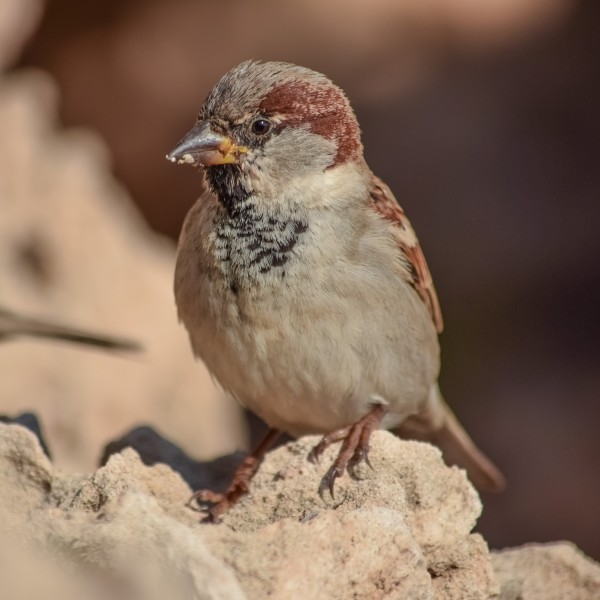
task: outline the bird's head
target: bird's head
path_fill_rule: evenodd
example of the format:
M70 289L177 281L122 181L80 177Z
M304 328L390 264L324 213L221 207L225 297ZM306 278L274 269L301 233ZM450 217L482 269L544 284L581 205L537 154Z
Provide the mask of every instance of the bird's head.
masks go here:
M208 184L222 201L227 196L247 196L253 193L278 194L290 180L326 170L362 158L362 147L358 122L344 92L323 75L309 69L286 63L246 61L231 70L216 84L203 104L196 124L167 156L170 161L204 167Z

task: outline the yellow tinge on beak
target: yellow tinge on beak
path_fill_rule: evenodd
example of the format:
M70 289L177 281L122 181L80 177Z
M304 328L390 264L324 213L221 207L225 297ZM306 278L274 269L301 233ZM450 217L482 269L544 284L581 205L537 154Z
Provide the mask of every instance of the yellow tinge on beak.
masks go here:
M167 160L180 164L184 164L209 166L225 164L238 164L240 155L249 151L246 147L237 145L230 137L213 132L208 121L199 121L179 142L175 148L166 156Z

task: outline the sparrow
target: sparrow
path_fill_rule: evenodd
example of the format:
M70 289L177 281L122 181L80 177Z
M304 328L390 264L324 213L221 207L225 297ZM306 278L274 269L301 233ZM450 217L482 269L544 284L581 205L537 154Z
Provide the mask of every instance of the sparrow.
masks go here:
M263 457L281 431L296 437L306 434L324 434L309 458L316 461L329 445L341 441L339 455L322 480L320 492L332 490L336 479L368 458L369 436L375 428L389 429L406 436L438 444L447 460L465 467L473 483L482 491L499 491L505 486L502 474L475 445L442 398L437 381L441 364L438 337L444 327L440 307L426 260L410 222L388 186L371 171L364 159L359 123L344 92L321 73L282 62L245 61L225 74L208 95L193 127L166 157L172 162L201 168L206 190L187 214L178 245L174 286L178 314L187 329L195 356L200 357L223 388L272 427L265 440L241 465L224 495L200 491L196 496L213 502L208 518L215 521L245 492Z
M20 337L41 338L86 345L108 350L127 351L140 351L141 347L137 342L123 338L103 335L48 321L19 314L13 310L0 306L0 342Z

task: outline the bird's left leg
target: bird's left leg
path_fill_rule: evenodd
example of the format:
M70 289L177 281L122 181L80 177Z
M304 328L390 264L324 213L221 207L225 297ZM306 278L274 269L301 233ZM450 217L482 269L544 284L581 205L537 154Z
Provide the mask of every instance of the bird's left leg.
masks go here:
M368 456L370 437L373 431L379 427L383 418L387 412L385 405L377 404L364 416L352 425L332 432L324 436L321 441L313 449L309 455L309 460L316 463L324 451L333 443L343 440L338 456L323 478L319 487L319 493L322 497L327 488L333 498L335 480L341 476L347 468L351 468L364 461L371 467Z
M247 456L238 467L228 488L224 493L219 493L208 490L200 490L194 493L188 502L188 506L195 500L202 504L211 504L205 522L218 523L222 515L244 495L248 493L250 488L250 482L256 473L266 454L281 434L279 430L272 428L256 449Z

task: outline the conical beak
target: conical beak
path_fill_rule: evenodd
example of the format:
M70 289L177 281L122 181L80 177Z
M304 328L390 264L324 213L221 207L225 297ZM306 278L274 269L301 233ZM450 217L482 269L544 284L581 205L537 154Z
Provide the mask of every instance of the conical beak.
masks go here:
M246 147L237 145L227 136L213 132L208 121L199 121L179 142L175 148L165 157L172 163L208 166L226 164L239 164L239 155L248 151Z

